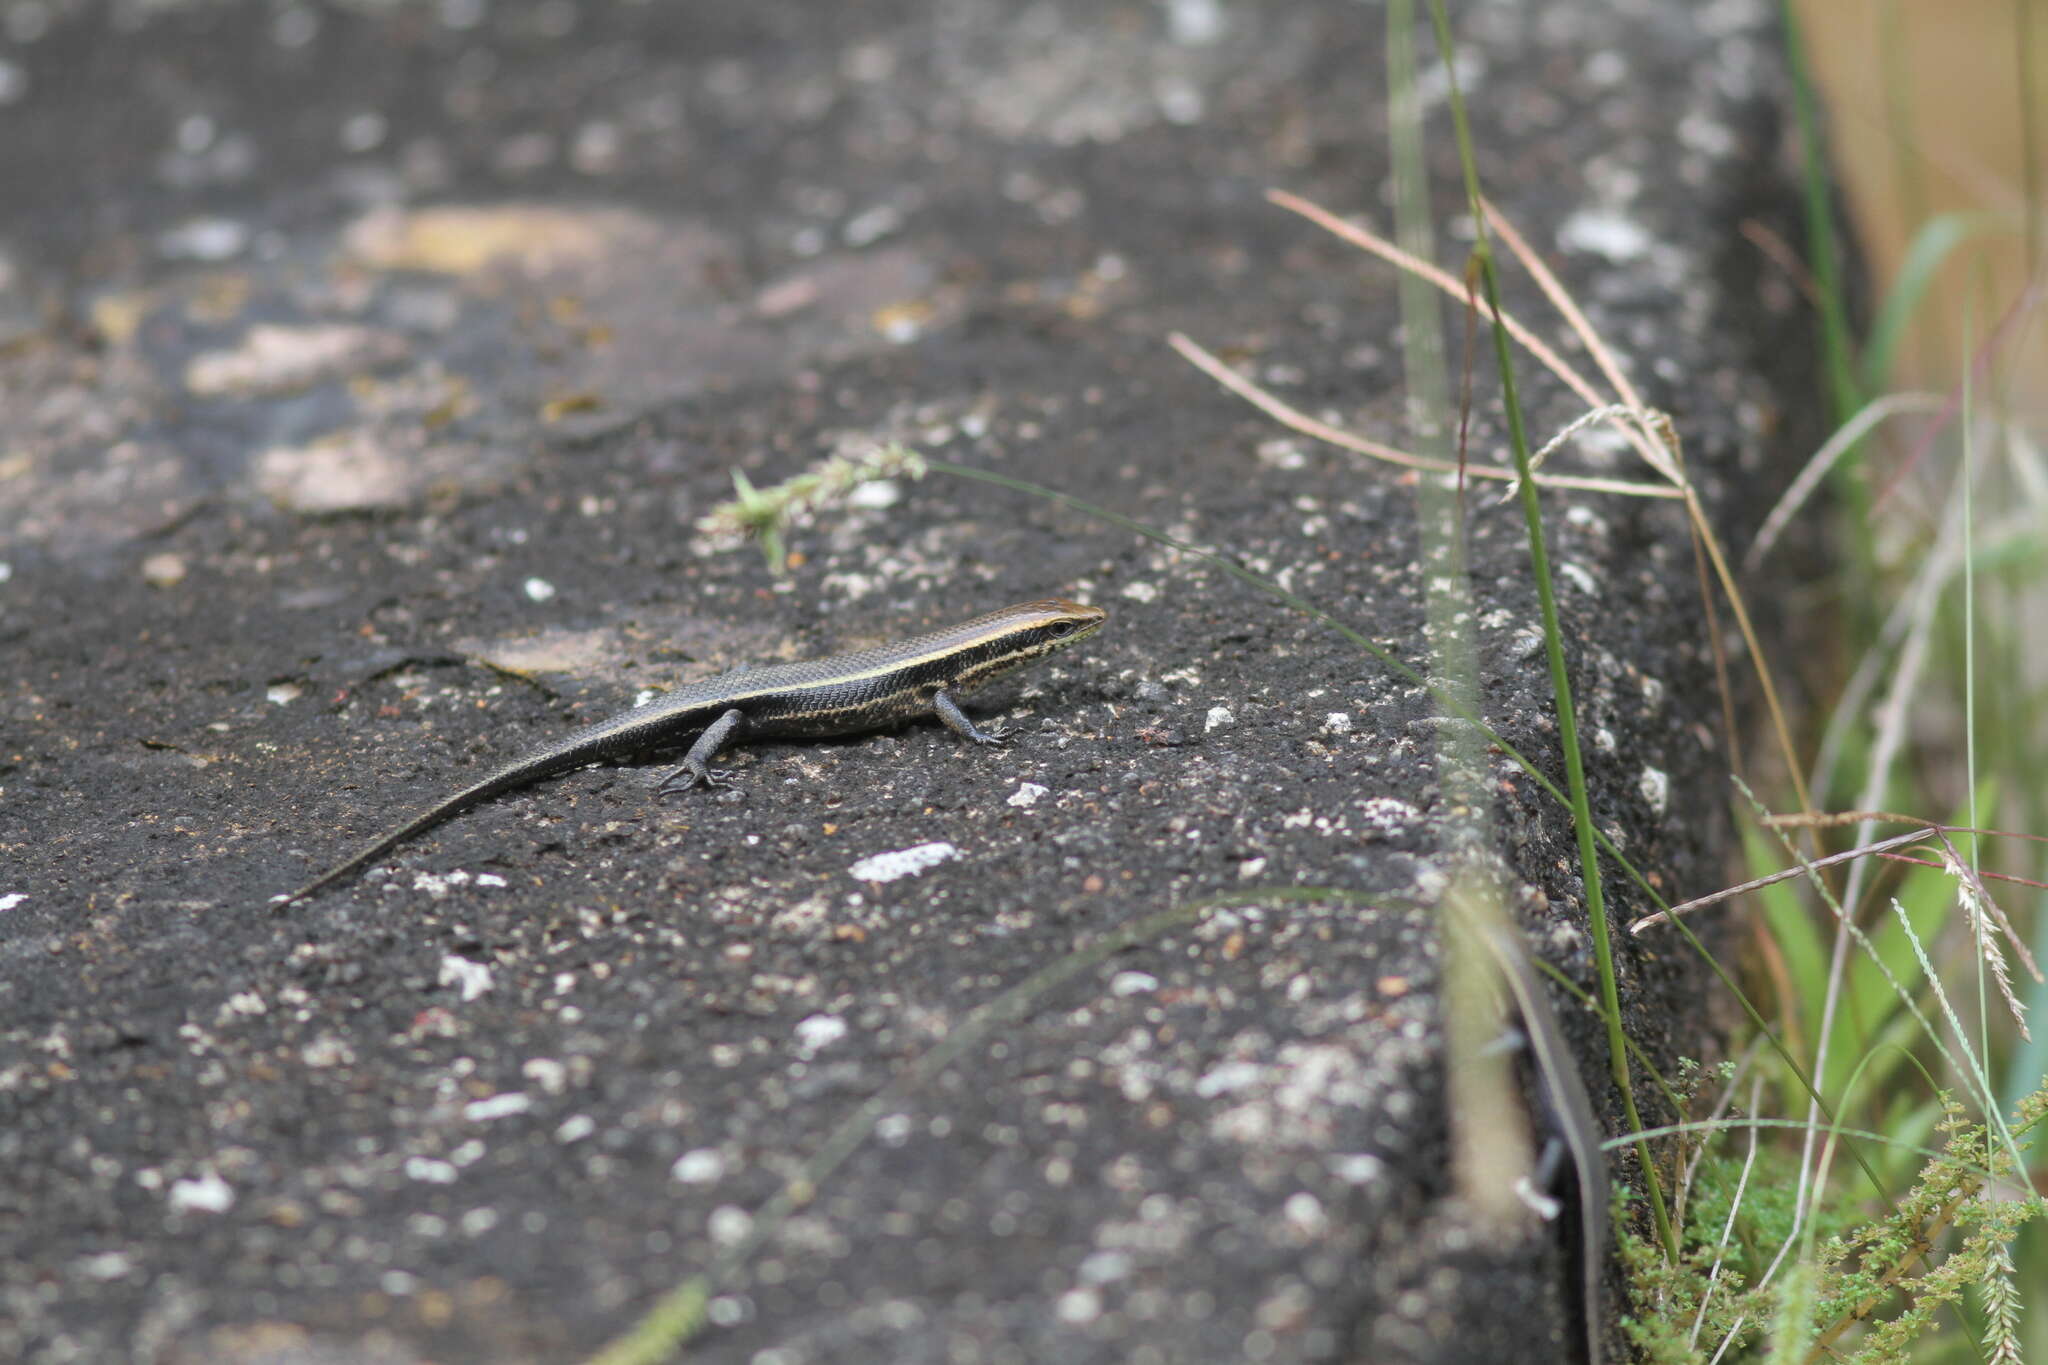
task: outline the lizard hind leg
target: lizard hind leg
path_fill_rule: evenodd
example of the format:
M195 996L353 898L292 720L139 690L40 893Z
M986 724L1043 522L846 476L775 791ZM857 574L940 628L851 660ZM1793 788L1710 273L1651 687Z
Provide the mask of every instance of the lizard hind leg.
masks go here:
M746 727L746 716L737 707L723 712L700 734L676 769L665 778L656 790L657 797L688 791L700 786L708 788L724 785L728 782L728 773L710 768L709 763L725 747L743 737Z

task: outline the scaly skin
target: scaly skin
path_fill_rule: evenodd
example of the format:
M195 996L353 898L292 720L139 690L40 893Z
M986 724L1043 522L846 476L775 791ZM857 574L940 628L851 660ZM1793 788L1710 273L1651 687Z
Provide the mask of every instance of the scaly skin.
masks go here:
M273 904L281 907L302 900L362 870L405 841L448 818L510 790L605 759L676 746L692 732L700 735L660 792L715 785L724 777L708 766L721 749L747 738L818 737L864 732L932 715L975 744L1001 744L1003 736L981 730L958 708L957 699L1085 638L1103 626L1107 613L1096 607L1050 599L1010 606L960 624L883 646L807 661L743 669L677 687L640 706L588 726L510 762L386 833L354 855Z

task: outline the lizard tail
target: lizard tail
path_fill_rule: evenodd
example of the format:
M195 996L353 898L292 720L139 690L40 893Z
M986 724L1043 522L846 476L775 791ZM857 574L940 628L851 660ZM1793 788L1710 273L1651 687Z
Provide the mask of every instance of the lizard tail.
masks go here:
M449 797L388 833L292 892L272 897L269 904L278 910L314 896L325 889L368 868L389 851L430 828L504 792L590 762L590 755L564 755L559 765L537 769L529 763L510 764Z

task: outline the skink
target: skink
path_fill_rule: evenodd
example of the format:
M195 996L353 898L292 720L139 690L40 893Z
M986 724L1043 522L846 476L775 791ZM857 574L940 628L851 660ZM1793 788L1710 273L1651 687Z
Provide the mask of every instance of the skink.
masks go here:
M1538 1159L1535 1184L1542 1189L1575 1188L1577 1196L1576 1216L1565 1227L1577 1243L1577 1263L1568 1269L1566 1301L1579 1329L1575 1343L1584 1365L1603 1365L1604 1315L1602 1289L1610 1236L1608 1209L1610 1178L1605 1155L1604 1132L1554 1010L1529 953L1519 936L1499 931L1481 931L1486 947L1492 952L1516 1002L1539 1082L1539 1093L1551 1132ZM1562 1179L1568 1168L1572 1179Z
M957 705L961 697L1095 633L1108 618L1101 608L1050 598L1011 606L960 624L882 646L814 660L742 669L677 687L638 707L590 725L506 764L407 821L291 894L272 898L278 907L302 900L365 868L406 840L501 793L605 759L676 746L693 731L699 734L678 767L657 789L661 793L720 784L726 776L708 766L723 748L747 738L810 738L869 731L933 714L957 734L980 745L1000 744L1005 736L980 729Z

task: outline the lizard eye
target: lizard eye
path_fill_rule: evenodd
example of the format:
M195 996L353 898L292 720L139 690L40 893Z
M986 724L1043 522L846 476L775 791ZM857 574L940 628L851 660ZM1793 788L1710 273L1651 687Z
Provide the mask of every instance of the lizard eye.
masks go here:
M1063 620L1054 623L1048 627L1048 633L1051 638L1056 639L1064 638L1072 634L1076 628L1076 623L1070 620Z

